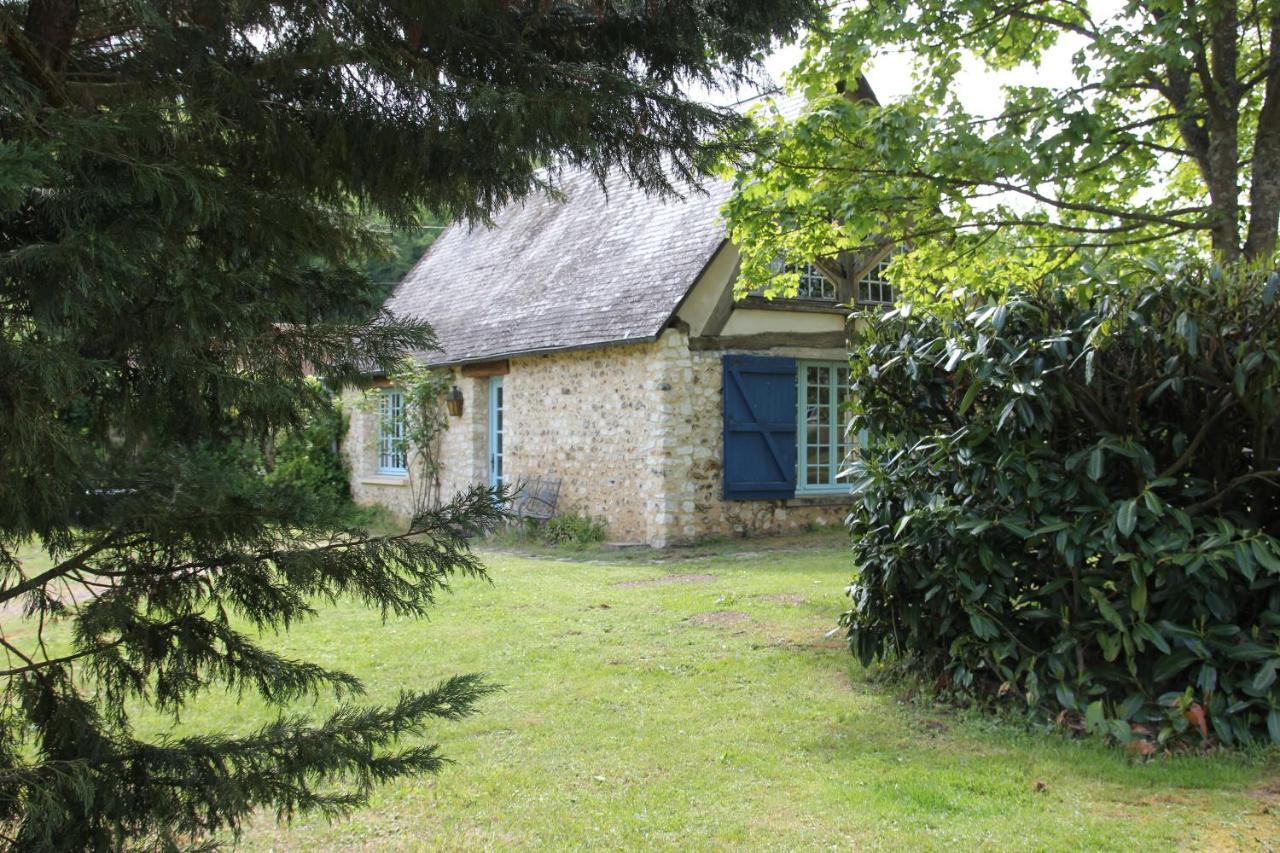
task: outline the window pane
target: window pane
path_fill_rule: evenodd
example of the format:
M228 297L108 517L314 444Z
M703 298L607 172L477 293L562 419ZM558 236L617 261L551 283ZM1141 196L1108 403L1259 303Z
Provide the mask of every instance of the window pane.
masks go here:
M790 268L798 273L799 280L796 298L830 301L834 301L836 297L835 285L812 263Z
M404 473L407 468L407 449L405 445L406 429L403 394L395 391L384 391L380 401L378 447L378 468L381 473Z
M797 437L799 482L802 487L813 489L835 488L843 485L838 477L848 450L848 439L845 434L848 369L842 364L833 362L829 364L803 363L798 371L798 381L802 384L801 393L804 421Z
M894 256L900 253L896 248L873 266L859 282L857 288L857 298L859 303L866 304L892 304L896 299L896 293L892 284L887 275L887 270Z

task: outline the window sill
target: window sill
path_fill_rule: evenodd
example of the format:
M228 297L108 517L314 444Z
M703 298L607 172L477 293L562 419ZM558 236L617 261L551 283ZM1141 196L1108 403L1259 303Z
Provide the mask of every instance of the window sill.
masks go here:
M824 492L798 493L792 498L785 501L785 506L789 507L850 505L853 496L845 490L838 492Z
M409 479L407 475L378 474L380 475L364 476L359 478L358 482L365 485L393 486L401 487L409 485Z

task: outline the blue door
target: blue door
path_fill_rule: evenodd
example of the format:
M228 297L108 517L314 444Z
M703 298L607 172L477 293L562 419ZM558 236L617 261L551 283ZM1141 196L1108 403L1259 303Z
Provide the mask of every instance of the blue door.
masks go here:
M503 485L503 444L504 426L503 377L497 376L489 379L489 482L492 487L499 487Z

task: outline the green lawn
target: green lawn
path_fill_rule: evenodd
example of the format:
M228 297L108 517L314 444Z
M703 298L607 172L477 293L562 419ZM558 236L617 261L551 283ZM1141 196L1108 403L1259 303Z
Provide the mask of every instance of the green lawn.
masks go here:
M535 559L491 552L492 583L461 582L428 622L380 619L352 605L337 608L278 642L286 652L362 674L374 699L457 672L484 671L506 686L473 720L440 727L439 737L456 763L440 775L384 787L368 807L335 825L307 816L282 829L265 817L243 837L243 849L686 848L826 849L919 847L1014 849L1269 847L1280 841L1280 824L1268 811L1280 809L1280 759L1266 755L1163 759L1136 765L1119 752L968 714L916 708L864 679L838 641L823 638L841 608L848 561L829 538L784 551L738 542L719 551L756 547L757 553L709 557L709 548L658 564L632 553L617 562ZM184 728L240 729L263 719L262 707L217 696L184 715Z

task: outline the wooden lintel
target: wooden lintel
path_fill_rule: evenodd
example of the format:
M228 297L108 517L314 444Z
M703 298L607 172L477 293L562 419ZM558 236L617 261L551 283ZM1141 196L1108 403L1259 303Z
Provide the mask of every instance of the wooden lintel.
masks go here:
M465 364L461 366L461 375L465 378L478 378L498 376L506 376L510 371L510 363L508 359L494 361Z
M735 307L741 309L776 311L796 313L817 313L847 317L850 312L849 308L838 303L826 300L807 300L795 298L778 297L773 299L756 295L749 295L737 301ZM709 327L706 334L713 334Z
M718 336L704 336L691 339L689 345L691 350L717 350L740 349L748 350L769 349L781 347L830 348L847 348L849 342L847 334L842 331L830 332L803 333L773 332L742 335Z

